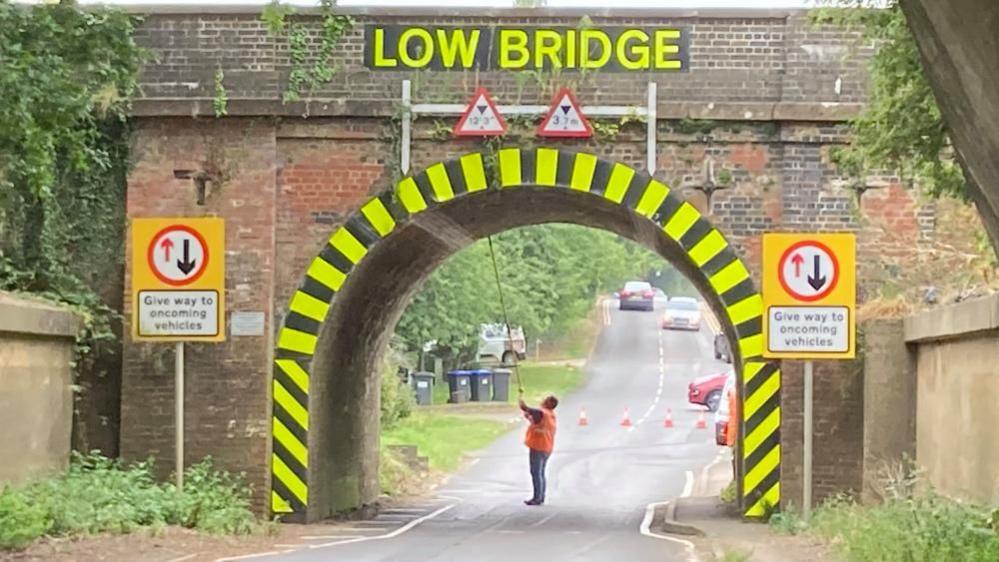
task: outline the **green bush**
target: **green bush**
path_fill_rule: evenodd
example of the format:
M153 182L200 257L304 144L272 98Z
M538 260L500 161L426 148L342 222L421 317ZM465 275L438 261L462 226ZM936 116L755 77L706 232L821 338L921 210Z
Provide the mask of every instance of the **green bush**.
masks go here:
M180 493L174 485L157 483L153 478L150 461L124 466L118 461L92 454L74 456L70 468L65 474L35 481L19 487L8 487L0 491L0 549L19 549L42 536L76 536L100 533L129 533L141 527L160 527L164 525L178 525L211 533L244 534L254 530L258 524L249 508L250 491L241 477L216 469L209 458L185 470L185 489Z
M0 548L7 549L21 549L38 537L43 535L48 531L50 524L46 511L39 506L33 504L24 497L19 491L6 488L0 492Z
M403 383L397 375L399 367L406 364L404 355L394 346L390 346L385 355L380 362L379 370L380 382L380 411L382 428L393 428L402 420L410 416L415 408L415 396L409 386Z
M905 499L894 499L873 507L860 506L850 500L840 499L828 502L814 512L809 527L810 532L832 542L847 561L918 562L982 562L999 560L999 533L989 525L989 513L977 507L929 493Z

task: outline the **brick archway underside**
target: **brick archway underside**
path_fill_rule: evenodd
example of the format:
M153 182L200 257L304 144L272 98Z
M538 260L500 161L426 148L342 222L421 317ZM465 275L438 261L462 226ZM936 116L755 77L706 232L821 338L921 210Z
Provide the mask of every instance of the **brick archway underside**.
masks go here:
M739 386L743 421L740 437L742 501L746 515L761 516L779 504L780 494L780 369L762 359L762 302L746 267L721 233L668 186L635 169L590 155L551 148L523 149L507 147L491 158L477 152L433 165L367 202L334 233L310 265L291 302L277 345L273 379L271 510L292 520L317 520L372 501L378 495L378 383L375 365L396 322L422 281L449 256L480 238L519 226L556 222L573 223L611 231L656 251L688 277L716 313L743 367Z

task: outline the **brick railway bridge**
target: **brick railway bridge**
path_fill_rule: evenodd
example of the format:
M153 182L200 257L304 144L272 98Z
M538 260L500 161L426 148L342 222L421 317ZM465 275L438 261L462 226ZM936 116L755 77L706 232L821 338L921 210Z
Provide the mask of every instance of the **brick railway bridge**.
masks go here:
M862 297L868 270L881 254L932 242L938 231L934 204L920 204L889 177L878 190L840 180L829 151L848 141L844 124L864 103L866 49L844 30L814 26L804 12L498 10L462 15L425 9L343 10L356 20L331 53L337 72L304 102L282 102L296 53L248 8L160 8L144 13L137 40L156 55L141 73L141 98L134 103L136 161L128 183L128 216L219 216L227 221L227 312L264 311L265 334L189 346L185 446L191 459L211 454L226 468L243 471L257 490L258 508L310 521L372 501L378 495L378 387L374 365L397 319L422 280L446 258L478 238L522 225L559 221L606 229L653 249L690 277L714 310L740 353L745 418L740 442L742 502L750 515L780 501L800 504L801 364L761 362L761 302L757 292L761 232L772 231L857 231ZM455 118L400 111L403 80L411 81L413 104L464 104L476 86L487 86L500 105L548 104L554 85L572 84L582 105L645 107L651 124L610 119L593 140L541 141L525 118L512 119L511 132L498 141L455 139L448 132ZM121 452L128 459L173 455L171 347L127 342L123 377ZM837 364L819 364L817 381L815 483L817 497L861 486L861 389L853 372ZM501 29L524 30L505 39L508 52L475 51L471 68L448 68L439 44L431 57L425 49L453 29L480 29L481 50L503 42ZM604 30L611 50L602 68L584 72L550 70L551 60L572 66L571 45L587 30ZM402 120L411 119L411 174L402 173ZM318 42L316 12L296 16ZM223 88L228 115L214 115ZM647 108L649 83L657 85L657 100Z

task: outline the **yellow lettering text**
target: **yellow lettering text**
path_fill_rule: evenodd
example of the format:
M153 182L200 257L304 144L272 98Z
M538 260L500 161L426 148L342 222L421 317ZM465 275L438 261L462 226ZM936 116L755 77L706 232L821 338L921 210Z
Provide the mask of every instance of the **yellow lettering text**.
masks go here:
M384 40L385 29L381 28L376 28L374 31L373 48L373 66L381 68L389 68L396 67L398 63L396 59L385 56L384 47L385 49Z
M525 31L516 29L501 29L499 32L499 67L505 69L515 69L524 68L528 63L530 59L530 55L527 46L528 40L528 36Z
M404 65L413 68L421 68L427 66L434 56L434 44L432 35L426 30L422 28L414 27L409 28L402 32L399 38L398 57ZM416 40L416 56L411 56L410 47L410 41L415 38Z
M679 53L679 46L674 42L680 38L680 30L656 30L654 34L654 65L655 69L681 69L682 61L674 59L669 55L674 55Z
M580 31L580 41L579 64L580 68L590 69L594 69L602 67L608 62L611 56L611 41L607 34L603 31L595 29L584 29ZM596 53L591 47L592 41L596 41L597 46Z
M437 29L436 33L442 66L449 68L454 67L456 59L460 57L462 68L471 68L474 63L475 55L480 37L480 29L470 29L470 38L466 36L464 29L452 29L449 37L446 29Z
M540 29L535 31L534 57L535 61L535 68L540 69L545 68L545 58L549 60L552 68L561 68L563 65L560 59L560 51L562 47L562 37L558 31L547 29Z
M650 56L649 38L648 34L641 30L637 29L629 29L622 32L617 40L616 47L616 57L619 64L623 67L629 70L637 70L649 68Z
M576 56L577 50L577 36L576 38L577 31L574 29L570 29L566 31L565 50L566 50L565 57L565 68L576 68L577 64Z

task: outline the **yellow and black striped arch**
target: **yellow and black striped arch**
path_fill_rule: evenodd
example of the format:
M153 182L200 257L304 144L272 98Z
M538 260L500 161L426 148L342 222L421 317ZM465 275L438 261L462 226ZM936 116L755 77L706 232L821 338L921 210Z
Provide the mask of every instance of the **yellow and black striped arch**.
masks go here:
M776 505L779 500L779 372L774 365L762 362L762 303L749 272L727 241L694 207L653 177L623 164L606 161L594 155L551 148L524 149L510 148L499 150L494 166L488 166L482 153L472 153L450 161L438 163L400 181L394 189L366 202L345 224L336 230L307 270L303 282L290 301L288 314L278 337L273 382L272 512L277 513L305 513L309 500L309 385L311 364L321 326L341 286L370 249L413 216L459 197L468 197L485 190L534 186L565 190L583 197L599 197L654 222L668 238L678 245L725 306L726 314L738 337L737 347L744 362L745 464L744 495L748 515L762 515L765 501Z

